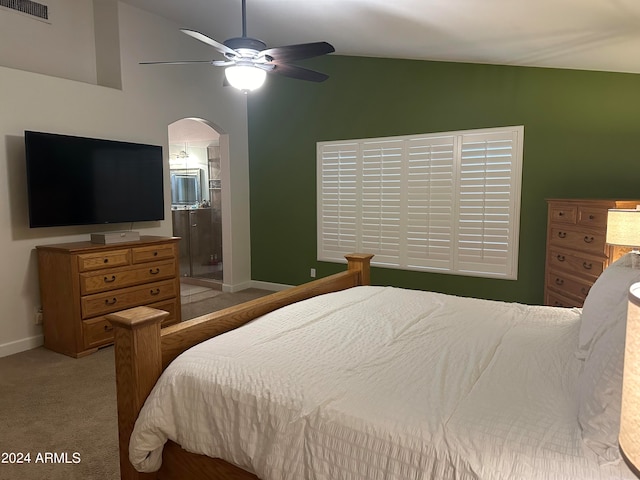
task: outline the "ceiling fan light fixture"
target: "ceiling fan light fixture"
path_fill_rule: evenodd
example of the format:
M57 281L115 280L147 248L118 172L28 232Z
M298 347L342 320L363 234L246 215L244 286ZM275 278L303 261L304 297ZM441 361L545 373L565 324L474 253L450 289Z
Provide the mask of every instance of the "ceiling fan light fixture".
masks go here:
M266 78L267 72L263 69L250 65L233 65L235 66L230 66L225 69L225 75L230 85L246 93L259 88L264 84Z

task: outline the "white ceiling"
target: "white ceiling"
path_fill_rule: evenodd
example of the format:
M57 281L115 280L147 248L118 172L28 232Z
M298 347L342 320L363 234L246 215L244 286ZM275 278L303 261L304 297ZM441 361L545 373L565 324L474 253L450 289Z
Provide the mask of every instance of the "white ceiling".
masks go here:
M334 45L337 54L348 55L550 67L640 73L640 0L247 0L247 35L264 41L270 47L324 40ZM127 3L174 20L180 27L197 30L221 42L228 38L242 36L241 0L122 0ZM220 55L212 49L211 59L221 59Z

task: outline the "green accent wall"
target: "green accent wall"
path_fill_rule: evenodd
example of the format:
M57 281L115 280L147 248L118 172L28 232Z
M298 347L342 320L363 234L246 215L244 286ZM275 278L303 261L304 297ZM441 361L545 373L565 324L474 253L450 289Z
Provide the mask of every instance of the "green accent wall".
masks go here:
M640 75L601 72L357 57L330 55L305 62L303 66L327 73L331 77L323 83L306 82L270 75L264 88L248 95L250 181L252 280L296 285L310 280L310 268L316 268L320 277L345 269L344 265L316 261L316 142L341 139L353 139L516 125L525 125L518 280L513 281L376 268L372 272L372 283L532 304L542 303L544 276L547 198L640 198Z

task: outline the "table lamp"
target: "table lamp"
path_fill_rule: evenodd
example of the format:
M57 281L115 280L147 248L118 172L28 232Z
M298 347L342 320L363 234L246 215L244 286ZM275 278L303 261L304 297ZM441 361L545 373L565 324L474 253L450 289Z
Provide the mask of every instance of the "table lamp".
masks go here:
M613 245L632 247L632 253L640 254L640 251L636 249L640 244L640 209L610 209L608 212L607 222L606 243Z
M640 283L635 283L629 289L628 302L622 400L619 439L620 451L625 461L632 471L640 478L640 453ZM606 242L612 245L632 247L634 255L632 261L634 268L640 251L636 250L640 242L640 209L612 209L608 211Z
M632 285L629 290L624 364L620 429L618 440L621 453L628 466L636 476L640 477L640 472L638 468L640 464L640 282Z

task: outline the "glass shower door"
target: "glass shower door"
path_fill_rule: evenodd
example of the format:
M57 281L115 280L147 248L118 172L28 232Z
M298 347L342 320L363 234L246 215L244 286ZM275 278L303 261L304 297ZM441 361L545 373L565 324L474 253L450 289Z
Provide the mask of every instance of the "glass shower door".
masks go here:
M181 276L203 279L222 280L222 271L218 256L213 239L213 222L214 208L196 208L194 209L184 209L172 210L173 226L173 234L182 238L179 244L180 266Z

